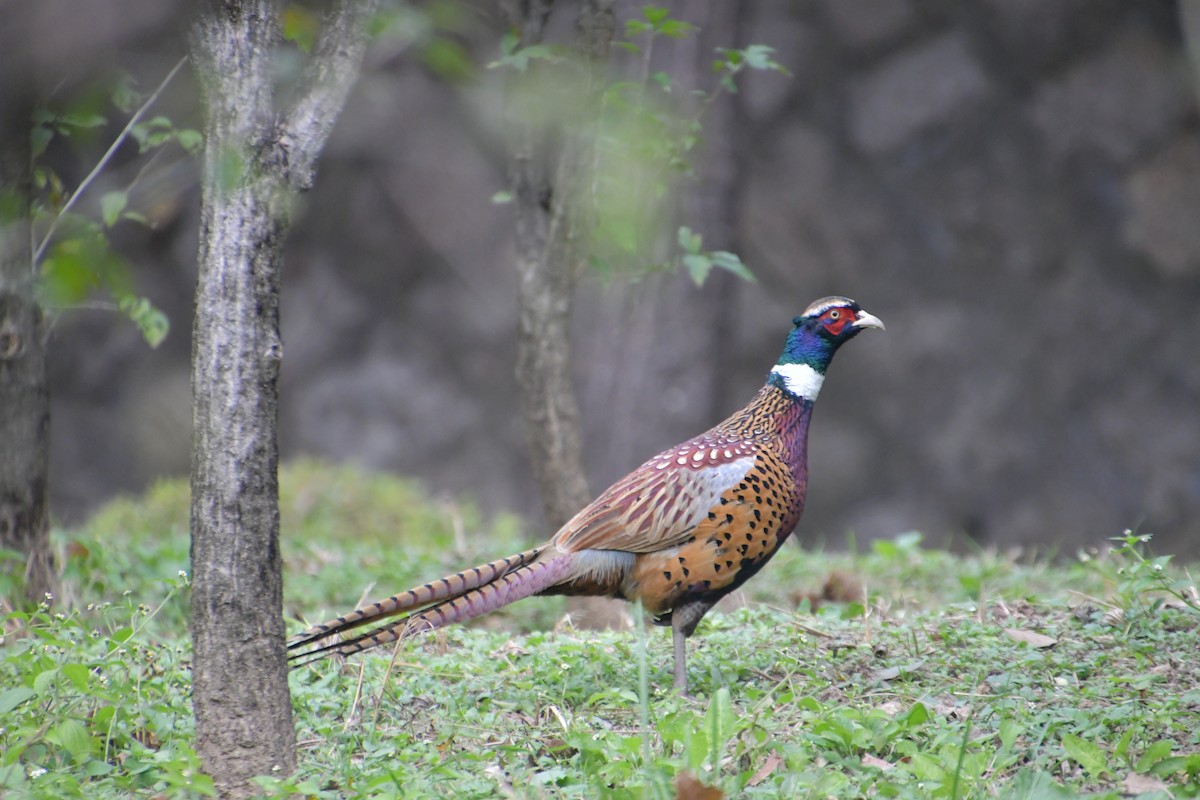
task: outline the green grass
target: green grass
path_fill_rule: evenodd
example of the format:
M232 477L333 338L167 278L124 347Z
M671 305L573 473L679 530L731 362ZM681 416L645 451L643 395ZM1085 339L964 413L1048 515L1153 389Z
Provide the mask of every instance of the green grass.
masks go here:
M1200 618L1189 573L1146 554L1146 543L1133 533L1072 558L1034 559L985 551L964 557L923 547L915 534L876 543L859 554L812 552L791 545L732 602L704 620L688 651L692 699L672 695L670 637L666 629L643 627L624 632L580 632L560 624L562 600L533 598L472 626L439 632L389 652L302 668L291 679L301 751L298 775L262 778L265 796L360 797L675 797L675 779L684 771L733 798L935 798L1200 797ZM0 797L199 797L212 793L189 743L192 731L188 690L186 485L172 481L139 498L114 502L78 531L58 532L66 591L51 608L31 615L9 614L0 655ZM355 604L363 594L381 595L527 545L515 518L485 519L469 505L449 498L430 504L418 486L394 479L304 462L287 467L281 481L288 614L294 628ZM808 597L826 586L835 598L812 611ZM15 587L0 584L0 596L14 596Z

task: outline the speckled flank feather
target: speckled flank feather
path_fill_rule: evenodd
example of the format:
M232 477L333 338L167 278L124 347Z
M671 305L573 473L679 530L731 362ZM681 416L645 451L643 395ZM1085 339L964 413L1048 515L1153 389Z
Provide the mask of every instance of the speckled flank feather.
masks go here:
M332 653L347 655L486 613L533 594L607 595L640 602L663 623L673 627L676 689L686 690L685 641L708 610L722 597L743 584L767 563L796 526L804 505L807 483L807 439L814 399L832 355L840 345L866 327L882 328L882 323L848 299L824 298L795 319L781 358L763 386L748 405L708 431L657 455L614 484L569 521L544 545L415 588L306 631L289 644L301 662ZM353 638L319 646L320 642L396 615L403 615Z

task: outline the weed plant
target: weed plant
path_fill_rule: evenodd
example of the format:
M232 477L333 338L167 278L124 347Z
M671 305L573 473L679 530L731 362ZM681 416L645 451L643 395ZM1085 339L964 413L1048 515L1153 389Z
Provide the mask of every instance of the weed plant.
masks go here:
M1175 798L1200 796L1200 608L1190 573L1149 552L1145 535L1126 532L1112 544L1056 560L985 551L963 557L923 545L915 533L873 543L860 553L829 553L788 546L754 582L705 621L689 645L690 698L672 694L669 633L644 625L618 632L580 632L561 622L562 603L550 597L526 600L479 624L441 631L395 649L301 668L291 678L302 760L297 775L259 778L264 797L370 798L473 797L673 798L682 773L733 798ZM65 567L64 596L32 613L8 613L0 656L0 796L24 798L206 797L214 793L190 745L186 484L170 481L137 500L116 501L79 530L55 534ZM305 462L289 466L281 480L288 614L295 629L358 602L519 548L528 542L514 517L485 520L469 504L448 498L431 503L419 486L387 477Z

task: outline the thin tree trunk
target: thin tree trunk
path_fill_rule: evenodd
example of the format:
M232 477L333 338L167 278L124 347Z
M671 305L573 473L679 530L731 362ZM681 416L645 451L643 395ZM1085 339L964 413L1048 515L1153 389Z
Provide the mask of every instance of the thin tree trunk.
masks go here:
M32 104L28 94L9 80L1 91L12 104L5 111L13 117L0 122L5 132L0 142L0 548L20 552L25 560L15 568L22 569L25 601L32 606L56 592L57 578L49 540L48 473L49 398L45 359L45 328L42 312L35 299L30 225L31 169L30 129Z
M512 154L511 179L516 209L516 264L518 275L518 349L516 371L534 473L547 521L557 529L591 499L583 460L580 415L572 378L570 351L570 326L575 286L585 255L575 246L570 186L582 176L588 151L587 137L576 131L564 134L557 162L551 165L545 155L552 150L547 136L534 122L513 117L509 122ZM583 0L578 19L578 43L581 56L590 63L604 62L613 34L612 0ZM511 26L521 34L521 48L541 43L553 0L511 0L504 5ZM571 598L568 606L576 624L592 627L616 627L627 619L623 607L603 598ZM584 63L590 76L592 65Z
M283 242L289 226L291 194L311 186L316 161L358 71L366 41L366 23L376 3L344 0L330 14L309 70L306 89L282 123L273 112L271 51L279 42L279 8L272 0L210 1L193 32L192 50L207 105L198 278L193 339L192 571L193 705L196 718L196 749L223 797L244 797L254 793L247 779L256 775L288 776L295 767L295 739L285 657L277 473L278 378L282 354L279 317L279 292Z

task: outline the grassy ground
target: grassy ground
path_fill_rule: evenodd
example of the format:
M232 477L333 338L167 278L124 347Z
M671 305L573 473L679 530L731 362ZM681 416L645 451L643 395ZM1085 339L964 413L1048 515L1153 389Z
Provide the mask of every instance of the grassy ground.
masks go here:
M709 615L690 644L691 699L672 695L669 631L641 626L625 632L579 632L562 623L562 600L533 598L475 625L426 637L397 651L303 668L291 676L302 758L298 776L263 778L263 794L328 797L705 797L699 783L741 798L1200 797L1200 618L1191 577L1131 535L1069 558L1029 559L986 551L964 558L924 547L909 534L851 554L806 551L791 545L722 612ZM188 690L186 486L170 482L136 501L116 502L79 531L60 532L67 595L39 615L9 614L0 659L0 797L191 797L212 791L192 752ZM416 486L304 462L285 471L282 502L289 618L315 620L354 605L362 595L382 595L525 545L516 519L483 520L468 506L448 499L429 505ZM699 782L676 789L683 772Z

